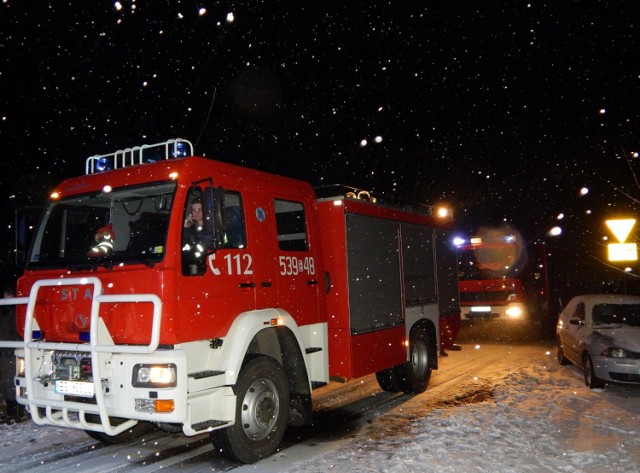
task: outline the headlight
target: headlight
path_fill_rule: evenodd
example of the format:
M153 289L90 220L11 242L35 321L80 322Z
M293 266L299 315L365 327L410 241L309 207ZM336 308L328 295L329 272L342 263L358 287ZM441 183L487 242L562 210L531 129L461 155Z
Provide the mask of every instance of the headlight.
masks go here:
M511 306L506 309L506 313L509 317L516 318L521 317L523 313L523 311L521 307L517 306Z
M628 356L627 352L624 349L616 347L610 347L606 349L605 349L603 353L603 356L607 357L616 358L627 358Z
M25 375L25 361L24 357L17 357L16 362L16 372L18 377L24 377Z
M175 364L138 364L133 367L132 385L135 387L155 387L159 388L174 387L177 385L177 369Z

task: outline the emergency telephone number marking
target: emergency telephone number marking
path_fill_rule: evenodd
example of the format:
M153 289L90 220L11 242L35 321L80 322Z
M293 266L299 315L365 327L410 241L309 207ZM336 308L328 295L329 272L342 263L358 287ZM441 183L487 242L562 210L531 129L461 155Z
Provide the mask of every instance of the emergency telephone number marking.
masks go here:
M225 271L225 275L253 275L252 261L252 257L250 254L234 255L228 254L223 257L223 262L218 266L215 261L216 254L215 253L209 256L209 265L214 275L219 276Z
M315 275L315 262L313 257L298 258L293 256L279 256L280 275L297 275L303 273L311 275Z

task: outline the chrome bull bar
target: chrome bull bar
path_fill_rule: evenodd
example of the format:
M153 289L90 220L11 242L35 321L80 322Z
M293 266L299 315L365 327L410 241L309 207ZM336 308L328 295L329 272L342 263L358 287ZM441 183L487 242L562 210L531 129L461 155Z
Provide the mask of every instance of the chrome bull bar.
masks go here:
M96 401L96 405L69 401L42 398L36 396L34 387L35 375L32 358L35 351L50 350L62 350L91 353L91 360L99 360L99 353L149 354L157 350L160 338L162 306L161 298L154 294L118 294L104 295L101 281L96 277L81 277L77 278L50 279L37 281L32 287L28 297L23 297L0 299L0 306L11 305L27 305L23 341L0 340L0 347L19 349L23 349L25 353L25 377L28 404L33 421L39 425L53 425L104 432L109 435L116 435L138 424L136 420L128 420L116 426L111 425L105 402L100 362L92 363L93 387ZM46 342L33 339L33 330L40 330L34 314L39 290L43 287L64 286L68 285L93 286L93 294L90 319L90 343ZM113 340L99 314L101 303L153 303L153 318L149 345L130 346L104 342ZM85 417L86 414L100 415L100 424L88 422ZM79 420L72 419L69 414L76 411ZM40 408L44 408L44 415L40 412Z

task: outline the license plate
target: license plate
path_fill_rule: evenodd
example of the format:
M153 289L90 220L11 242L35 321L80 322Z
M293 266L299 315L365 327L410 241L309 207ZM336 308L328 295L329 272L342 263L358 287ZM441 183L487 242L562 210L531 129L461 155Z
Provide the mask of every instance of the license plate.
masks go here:
M56 380L55 385L55 392L59 394L68 395L73 395L83 397L94 397L94 384L90 382L69 381L61 380Z
M481 313L479 314L487 313L491 313L491 307L487 306L473 306L470 308L470 312L475 313Z

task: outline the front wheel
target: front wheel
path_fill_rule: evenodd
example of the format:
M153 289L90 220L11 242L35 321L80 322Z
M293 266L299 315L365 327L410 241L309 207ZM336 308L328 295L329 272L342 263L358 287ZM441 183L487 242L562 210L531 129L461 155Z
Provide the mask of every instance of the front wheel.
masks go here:
M283 437L288 422L289 410L289 386L282 366L269 357L261 356L250 360L241 370L234 391L237 398L235 424L224 429L212 431L210 435L214 446L226 458L243 463L253 463L274 453Z
M583 357L583 361L584 377L586 386L591 389L603 387L604 383L598 378L595 375L593 364L593 362L589 354L585 354Z

